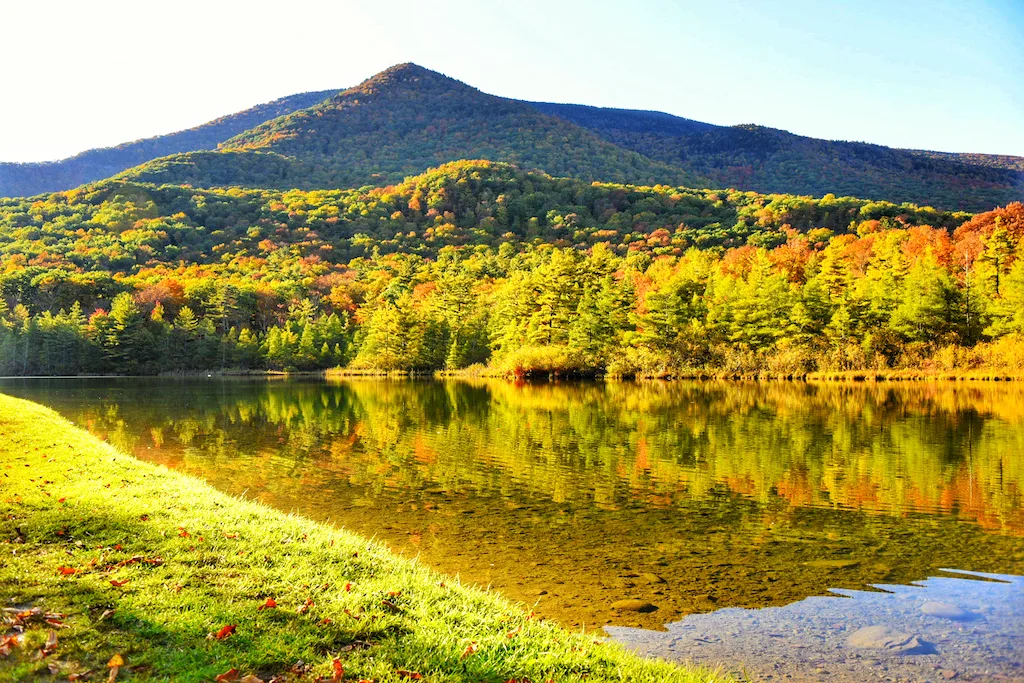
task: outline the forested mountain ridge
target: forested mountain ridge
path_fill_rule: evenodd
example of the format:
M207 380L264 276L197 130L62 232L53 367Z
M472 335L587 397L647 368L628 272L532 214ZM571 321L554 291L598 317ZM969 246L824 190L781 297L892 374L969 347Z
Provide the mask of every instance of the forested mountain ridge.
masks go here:
M48 196L0 200L0 374L191 371L216 368L315 369L342 365L380 370L456 370L481 362L518 374L554 373L659 375L698 371L801 373L813 370L870 370L928 365L1024 371L1024 258L1024 205L1017 203L978 216L828 195L818 198L658 186L642 187L557 178L486 160L446 164L395 185L344 190L202 189L111 180Z
M0 164L0 195L28 195L72 186L123 172L123 177L145 182L216 186L316 189L388 184L446 162L474 158L504 161L555 175L607 182L725 187L772 193L855 196L978 212L1024 198L1024 157L904 150L863 143L820 140L756 125L718 126L658 112L519 101L493 96L418 65L404 64L389 69L345 91L299 94L177 134L90 152L53 164Z
M163 159L125 172L124 177L148 182L213 186L233 185L287 189L342 188L395 182L433 166L461 159L483 159L506 162L556 175L594 181L705 186L707 182L684 171L607 142L593 132L559 118L548 116L524 103L486 94L454 79L413 64L403 64L391 68L316 105L265 122L220 144L219 151L236 155L229 161L208 153ZM288 159L264 174L265 159L251 157L255 153L272 153ZM230 171L234 163L244 164L233 177Z
M820 140L758 125L717 126L656 112L637 111L545 103L531 103L540 110L589 128L609 141L668 164L675 165L709 178L713 187L733 187L746 190L820 196L828 193L931 205L948 209L979 211L1024 198L1024 158L998 155L964 154L899 149L859 142Z
M130 168L163 156L200 150L214 150L222 142L267 120L309 107L331 96L337 90L329 90L291 95L232 114L221 117L199 126L165 135L142 139L107 148L93 149L59 161L35 163L12 163L0 162L0 197L32 196L46 192L65 190L112 176Z

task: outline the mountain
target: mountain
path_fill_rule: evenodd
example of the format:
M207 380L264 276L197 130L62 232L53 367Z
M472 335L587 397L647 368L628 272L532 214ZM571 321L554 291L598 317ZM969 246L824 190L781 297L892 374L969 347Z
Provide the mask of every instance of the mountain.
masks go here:
M398 182L407 176L448 161L471 158L507 162L559 176L614 182L700 186L705 182L694 175L610 143L581 126L540 112L526 103L490 95L451 78L413 64L403 64L391 68L316 105L265 122L220 144L219 152L234 155L231 162L245 165L235 174L226 173L225 159L214 154L198 154L158 161L127 172L124 177L142 181L206 186L229 184L257 187L337 188ZM281 155L271 161L257 153Z
M977 212L1024 199L1024 157L903 150L865 143L821 140L757 125L719 126L659 112L519 101L491 95L453 79L411 63L391 68L346 91L298 94L187 131L88 153L53 164L0 164L0 195L25 195L72 186L118 173L122 179L159 184L315 189L393 184L433 166L460 159L484 159L515 164L521 168L589 181L733 188L766 193L851 196Z
M823 140L756 125L717 126L656 112L609 109L562 104L532 103L538 110L593 130L606 140L649 157L709 178L712 186L817 196L829 193L932 205L943 208L978 211L1024 198L1024 158L998 155L963 154L896 149L867 143Z
M185 152L216 149L220 143L265 121L309 107L331 96L337 90L329 90L288 96L229 115L221 117L202 125L182 131L126 143L113 147L90 150L60 161L37 163L0 163L0 196L30 196L42 193L63 190L106 178L159 157Z

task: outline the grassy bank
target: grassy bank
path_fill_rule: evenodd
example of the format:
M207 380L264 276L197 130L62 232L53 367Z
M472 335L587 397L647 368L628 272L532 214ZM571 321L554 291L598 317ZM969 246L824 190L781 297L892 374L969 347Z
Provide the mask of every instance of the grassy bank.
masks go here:
M5 624L0 642L0 680L107 680L118 661L117 680L213 681L246 679L315 680L432 681L698 681L712 678L665 663L640 659L615 646L539 621L502 597L458 584L361 537L219 493L200 481L123 455L40 405L0 395L0 590Z

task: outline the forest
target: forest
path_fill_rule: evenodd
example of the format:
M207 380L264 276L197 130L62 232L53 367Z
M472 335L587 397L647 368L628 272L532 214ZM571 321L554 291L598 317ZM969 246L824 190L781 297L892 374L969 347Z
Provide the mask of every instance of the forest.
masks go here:
M41 197L0 201L0 375L103 373L152 374L217 370L349 370L423 372L472 368L516 375L672 376L698 372L799 375L810 372L930 368L1020 373L1024 368L1024 260L1018 258L1024 236L1024 205L1017 203L975 216L829 195L819 198L655 186L644 187L561 179L499 163L467 161L448 164L389 187L331 191L207 190L115 180Z

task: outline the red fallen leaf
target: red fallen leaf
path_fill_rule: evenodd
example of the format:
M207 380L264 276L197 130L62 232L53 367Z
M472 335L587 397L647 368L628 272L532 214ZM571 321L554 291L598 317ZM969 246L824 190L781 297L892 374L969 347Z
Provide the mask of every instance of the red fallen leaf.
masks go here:
M344 587L345 592L350 592L352 587L352 583L351 582L347 582Z
M385 600L381 600L381 605L391 610L396 612L400 612L402 610L396 604L388 600L384 599Z
M181 527L179 527L179 536L185 538L190 537L191 535L185 528Z
M140 521L144 522L149 521L150 517L148 516L150 515L144 514L140 516Z
M257 609L259 611L266 609L272 609L278 606L276 602L273 598L268 598L264 604L260 605Z
M115 587L122 587L131 582L127 579L125 580L110 580L110 584Z
M328 617L323 618L320 623L324 625L328 625L332 623L332 620Z
M119 544L117 544L113 546L113 548L114 550L121 551L123 550L123 547Z
M358 621L361 617L358 615L354 614L348 609L343 609L344 613L352 618Z
M218 640L222 640L232 635L236 631L237 625L231 624L233 625L226 625L219 630L213 637Z
M304 614L308 612L310 608L316 605L312 599L307 599L303 605L298 608L297 613L300 614Z
M387 594L391 597L392 597L396 598L401 596L402 595L402 591L392 591Z
M471 642L466 648L461 655L460 659L464 659L476 652L477 652L478 648L475 642Z
M218 683L224 683L230 681L234 681L238 678L239 672L236 668L232 668L227 671L215 677L215 681Z
M79 570L71 567L62 566L58 568L59 573L66 576L73 575L79 572Z
M418 680L422 679L422 675L420 673L416 672L399 669L395 672L398 676L409 679L414 680Z
M341 660L337 659L333 659L332 664L333 670L333 674L332 681L336 683L342 680L344 676L344 671L343 666Z
M63 503L66 501L66 497L63 497L58 500L59 503Z
M224 533L224 538L229 539L239 539L240 537L241 536L237 533L233 533L229 534L228 533Z
M506 634L506 638L512 638L514 637L522 630L522 626L520 626L515 629L514 630L507 633Z

